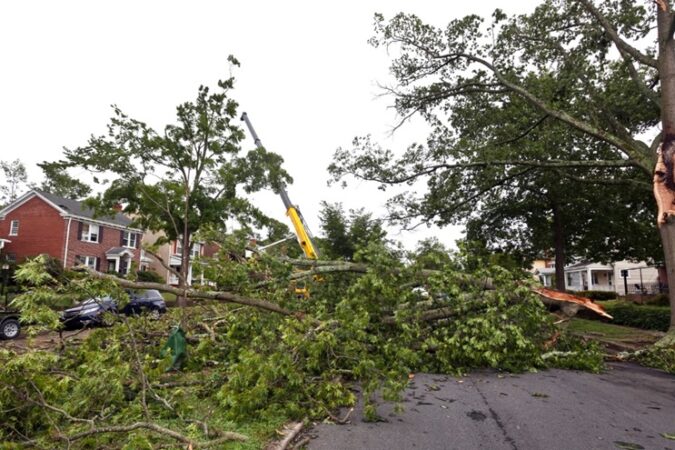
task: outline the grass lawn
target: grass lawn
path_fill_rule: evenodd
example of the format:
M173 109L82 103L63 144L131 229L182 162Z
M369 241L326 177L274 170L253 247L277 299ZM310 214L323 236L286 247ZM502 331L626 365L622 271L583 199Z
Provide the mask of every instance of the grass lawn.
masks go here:
M661 337L663 333L624 326L616 325L596 320L590 320L578 318L573 318L568 324L568 330L574 334L600 342L606 349L615 351L634 350L647 346L653 343Z

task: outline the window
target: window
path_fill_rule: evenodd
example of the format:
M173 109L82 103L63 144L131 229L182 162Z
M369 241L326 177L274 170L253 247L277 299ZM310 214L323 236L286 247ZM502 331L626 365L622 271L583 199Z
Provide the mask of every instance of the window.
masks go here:
M76 263L82 265L84 265L92 269L96 270L97 268L97 258L92 256L76 256Z
M19 220L12 220L10 225L10 229L9 236L18 236L19 230Z
M196 257L200 256L201 252L201 245L203 244L197 243L193 243L191 249L191 257ZM178 240L177 242L176 240L176 249L175 254L178 255L182 255L183 253L183 248L182 241Z
M82 226L81 240L87 242L99 242L99 234L100 234L98 225L84 223Z
M122 246L130 248L136 248L137 246L138 235L135 233L130 232L126 231L123 231L122 240Z

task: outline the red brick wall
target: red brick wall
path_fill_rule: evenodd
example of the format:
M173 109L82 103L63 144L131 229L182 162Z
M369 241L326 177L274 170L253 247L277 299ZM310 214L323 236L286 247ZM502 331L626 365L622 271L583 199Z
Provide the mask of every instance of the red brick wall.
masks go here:
M4 220L0 220L0 238L10 239L11 243L6 244L3 252L16 254L17 262L22 262L26 257L30 257L45 253L62 261L64 256L65 228L64 218L52 207L38 197L33 197L21 206L7 214ZM19 220L19 229L18 236L9 236L11 220Z
M21 263L26 258L46 253L62 262L64 257L66 237L69 219L61 216L58 211L37 196L26 202L6 215L4 220L0 220L0 237L12 241L4 246L3 253L16 255L17 262ZM78 219L71 219L70 224L70 231L67 258L67 268L74 265L76 255L98 257L101 261L100 270L104 271L108 270L105 252L111 248L120 246L120 230L99 225L99 229L103 231L103 238L101 243L82 242L78 239L79 223ZM17 236L9 236L10 229L12 220L19 220L19 232ZM132 249L136 263L140 263L140 248Z
M100 243L85 242L78 239L79 225L79 221L73 220L71 226L68 249L68 255L67 266L71 267L74 265L76 256L92 256L101 259L99 270L104 272L108 270L107 263L106 251L113 247L120 247L121 230L107 227L99 224L99 232L103 229L103 235ZM134 254L133 260L140 266L140 248L130 249Z

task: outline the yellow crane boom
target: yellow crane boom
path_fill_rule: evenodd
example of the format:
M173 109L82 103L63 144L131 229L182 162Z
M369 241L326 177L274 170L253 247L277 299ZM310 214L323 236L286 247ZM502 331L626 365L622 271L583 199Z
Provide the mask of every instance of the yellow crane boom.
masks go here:
M279 193L286 209L286 214L290 219L292 224L299 244L305 255L308 259L318 259L319 255L317 249L313 243L313 237L298 207L291 202L284 184L282 185ZM241 120L244 121L255 142L255 145L259 148L263 148L262 144L250 121L246 112L241 115Z

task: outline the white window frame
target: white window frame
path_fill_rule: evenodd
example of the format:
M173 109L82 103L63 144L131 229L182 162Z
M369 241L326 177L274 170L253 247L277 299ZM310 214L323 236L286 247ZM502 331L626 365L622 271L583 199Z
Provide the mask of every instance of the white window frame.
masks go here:
M191 254L190 252L191 257L197 257L201 256L201 248L202 244L200 243L194 242L192 245L191 250ZM183 256L182 247L182 241L177 239L176 244L176 249L174 254L179 256Z
M122 241L123 247L130 248L136 248L138 241L138 234L134 233L130 231L123 231L123 236ZM133 245L132 243L133 240Z
M10 229L9 236L18 236L19 232L19 228L20 222L19 220L12 220L10 223Z
M100 243L100 226L96 224L83 223L82 231L81 240L85 242ZM95 236L95 239L92 239L92 236ZM91 231L95 230L95 232Z
M98 257L90 256L79 256L79 263L92 269L96 270L97 262Z

